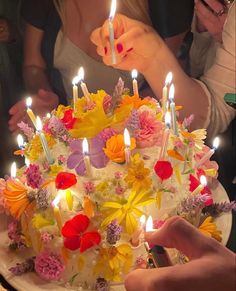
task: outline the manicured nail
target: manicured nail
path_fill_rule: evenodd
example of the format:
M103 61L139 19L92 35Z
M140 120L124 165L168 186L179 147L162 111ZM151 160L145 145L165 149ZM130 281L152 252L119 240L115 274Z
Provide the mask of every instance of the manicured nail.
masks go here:
M130 52L134 49L132 48L131 48L126 51L129 52Z
M105 55L107 55L107 51L108 51L106 46L105 48L104 46L104 51Z
M123 50L123 46L120 42L119 45L118 43L116 47L117 47L118 54L119 52L120 54Z

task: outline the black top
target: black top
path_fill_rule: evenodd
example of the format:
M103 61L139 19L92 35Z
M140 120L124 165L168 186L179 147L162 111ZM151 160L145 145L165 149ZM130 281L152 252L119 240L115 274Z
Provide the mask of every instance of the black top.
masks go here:
M38 28L44 30L45 33L42 45L42 54L47 64L49 80L54 91L59 97L61 103L66 103L65 93L59 72L53 67L53 62L54 48L58 32L61 26L61 20L55 8L52 0L23 0L22 11L22 15L25 21ZM194 0L149 0L150 16L154 27L161 36L165 38L173 36L181 33L190 30L193 14Z

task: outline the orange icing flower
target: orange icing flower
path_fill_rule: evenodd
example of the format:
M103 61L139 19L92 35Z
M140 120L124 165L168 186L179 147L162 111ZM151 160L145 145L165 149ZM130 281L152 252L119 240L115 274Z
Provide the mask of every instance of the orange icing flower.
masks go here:
M168 152L167 150L168 156L180 161L185 161L184 157L179 153L175 150L168 150Z
M124 136L121 134L117 135L115 135L108 139L106 143L106 148L104 148L104 151L108 158L112 161L117 163L121 163L125 162L125 151ZM136 148L136 142L134 138L131 138L131 143L130 150L132 150Z
M137 96L138 95L131 96L125 95L127 96L124 96L119 106L118 111L121 110L122 110L122 108L126 106L130 106L132 110L133 109L137 109L144 105L149 105L150 103L150 101L146 99L142 99Z

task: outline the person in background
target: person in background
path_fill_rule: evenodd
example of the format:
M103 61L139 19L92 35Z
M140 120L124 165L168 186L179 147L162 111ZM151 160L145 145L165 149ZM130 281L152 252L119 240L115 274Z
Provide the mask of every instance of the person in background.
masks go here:
M26 26L24 48L24 64L23 68L25 85L28 92L34 96L33 104L33 108L36 114L44 114L50 111L60 103L66 103L71 101L72 89L72 79L77 73L79 67L83 66L85 70L86 83L92 93L101 87L111 94L114 87L119 77L123 78L127 86L131 85L130 76L130 72L121 71L104 65L101 58L96 53L96 49L89 39L91 32L98 26L102 24L109 16L111 0L96 1L92 0L88 1L72 0L71 1L59 0L55 1L47 0L36 1L24 0L22 10L23 17L26 22ZM153 25L162 36L167 39L167 43L172 51L176 54L180 47L186 32L190 30L193 11L193 0L184 0L178 1L178 5L172 0L161 0L155 1L140 0L136 1L130 0L119 1L118 11L149 25ZM12 117L9 122L9 126L12 131L16 130L18 121L25 118L25 102L21 101L11 108L10 113ZM141 87L145 85L144 80L140 75L139 82Z
M160 245L169 248L175 248L187 256L190 261L183 265L176 265L162 268L152 269L138 269L128 274L125 280L125 286L127 291L187 291L233 291L236 287L236 255L215 240L200 233L197 229L180 217L173 217L166 221L160 229L152 233L145 234L145 240L151 245Z

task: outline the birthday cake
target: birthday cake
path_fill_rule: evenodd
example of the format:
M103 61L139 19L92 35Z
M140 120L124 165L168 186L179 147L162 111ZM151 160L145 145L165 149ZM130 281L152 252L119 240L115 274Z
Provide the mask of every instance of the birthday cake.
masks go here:
M153 220L152 229L160 228L168 217L179 214L196 226L205 234L221 240L220 232L214 223L214 217L224 211L230 211L234 205L220 205L214 204L212 192L207 185L217 174L217 164L209 160L214 151L204 145L207 130L201 129L190 132L188 129L193 119L192 115L181 122L175 121L176 110L182 110L176 106L171 107L171 118L168 107L165 115L157 100L150 97L141 99L137 94L131 95L125 90L123 81L119 80L112 96L102 90L79 99L75 98L73 106L60 106L42 120L35 118L32 110L28 108L28 113L37 129L22 122L19 125L27 142L19 138L20 149L14 153L25 158L25 165L14 173L14 165L12 175L0 181L0 209L12 218L8 225L9 247L13 254L28 248L33 253L23 261L19 261L16 266L9 266L9 271L18 276L26 272L34 272L44 280L56 282L70 289L76 288L98 290L108 290L113 284L122 283L125 275L132 270L146 264L147 254L143 246L143 225L150 215ZM177 263L184 260L182 254L172 259Z

